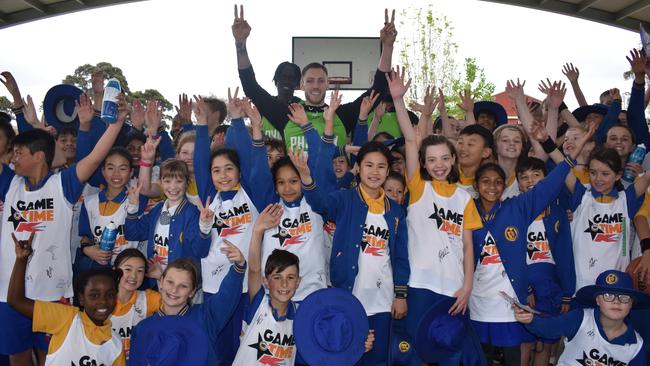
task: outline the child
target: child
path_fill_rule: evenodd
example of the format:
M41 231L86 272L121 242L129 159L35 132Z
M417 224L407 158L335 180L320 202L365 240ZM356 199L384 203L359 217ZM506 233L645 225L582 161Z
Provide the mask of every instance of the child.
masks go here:
M146 356L152 353L159 353L160 349L150 349L149 345L156 341L145 338L138 338L139 332L166 316L182 316L187 324L191 324L197 328L209 338L207 359L204 365L209 366L216 365L218 360L217 337L232 315L239 302L246 265L246 261L242 253L236 246L226 243L222 250L224 254L232 264L220 285L219 292L208 298L201 304L192 304L191 300L201 288L200 279L200 271L191 259L187 258L175 260L168 265L160 279L160 294L162 303L160 309L151 316L141 321L133 330L131 341L131 356L130 363L134 365L148 365L147 360L138 357ZM167 350L182 353L183 349ZM173 360L175 355L168 356Z
M484 161L492 156L493 136L491 132L484 127L477 125L469 125L461 130L455 146L458 154L459 178L457 185L467 191L473 198L477 198L478 194L475 189L474 179L475 173Z
M124 225L127 214L127 186L130 180L132 172L131 157L126 149L118 147L111 149L102 165L101 172L107 184L105 188L98 193L85 197L81 210L79 225L79 234L81 238L81 247L78 252L75 262L75 271L79 272L97 266L111 266L120 252L128 248L137 248L139 241L126 241L124 234ZM99 248L99 244L104 228L113 221L118 233L115 239L115 245L112 251L104 251ZM139 205L140 213L146 204L146 199L142 198Z
M275 249L286 250L298 256L302 264L302 280L293 300L299 302L313 292L327 286L325 242L322 216L312 210L302 194L299 172L291 160L296 158L295 153L290 153L290 157L284 157L275 162L270 171L267 167L265 149L262 143L262 128L261 117L248 102L244 102L244 110L251 120L253 141L239 123L233 125L229 137L237 141L236 146L253 146L250 154L251 164L251 180L256 182L256 191L263 196L265 204L278 202L282 207L282 218L276 226L264 233L262 249L262 262L263 264ZM317 132L308 122L303 107L297 104L292 109L291 119L303 127L305 137L316 153L319 149L320 139Z
M520 191L515 170L516 165L523 152L526 151L527 139L525 133L519 126L506 124L498 127L494 132L494 137L496 152L497 162L506 173L506 188L502 197L505 199L518 195Z
M502 202L501 197L505 189L505 173L501 167L494 163L487 163L480 167L476 174L475 185L479 194L476 204L483 221L483 228L473 232L476 266L472 294L470 298L470 316L486 353L490 365L494 347L504 347L505 365L520 365L520 343L533 341L532 336L516 322L506 302L500 295L500 290L516 298L523 303L527 302L529 284L527 264L525 259L528 246L526 233L529 225L558 195L563 186L563 181L570 168L570 159L560 162L550 175L526 192ZM541 142L547 154L554 153L561 155L543 125L536 123L532 136ZM584 137L574 155L578 154L588 136Z
M21 314L33 320L33 330L37 332L45 332L52 335L49 345L45 364L52 365L86 364L109 365L125 365L125 358L119 336L111 330L110 315L116 305L118 273L108 269L93 269L83 273L78 280L77 289L77 296L83 310L69 306L45 301L33 300L26 297L25 284L28 261L33 252L32 243L36 233L32 232L28 240L18 240L12 233L12 238L15 244L15 262L11 277L7 299L9 305Z
M286 156L285 145L281 140L269 138L269 139L264 140L264 144L266 148L268 163L269 168L271 168L275 162L282 158L282 157Z
M587 165L590 156L595 146L595 141L589 141L583 149L576 159L577 163L575 167L571 169L573 173L583 185L588 186L589 182L589 175ZM564 140L562 144L562 149L565 154L571 154L576 147L576 142L582 138L589 131L581 126L576 127L568 127Z
M570 200L570 208L573 212L573 219L571 225L576 274L576 290L594 282L598 274L607 269L624 270L630 262L631 248L634 238L632 230L632 221L642 202L644 193L650 183L650 174L646 174L638 178L634 183L624 190L619 190L617 185L623 171L619 154L615 150L605 148L594 151L588 164L589 170L590 188L586 187L572 174L568 176L566 181L567 187L572 194Z
M56 142L59 148L63 151L66 162L65 165L67 167L71 166L76 160L76 145L77 133L76 129L70 127L66 127L59 131L56 136Z
M153 258L153 262L164 270L169 262L183 258L191 258L198 266L201 259L207 256L210 246L211 239L209 223L205 224L204 207L199 201L200 214L198 208L189 203L185 196L189 173L187 166L184 162L174 159L170 159L162 163L160 171L162 192L167 198L153 207L149 213L139 218L141 181L137 186L129 188L128 197L127 215L125 225L125 236L127 240L136 241L147 241L147 258ZM209 198L205 206L210 204Z
M575 274L570 227L565 210L561 208L556 200L550 205L530 224L526 233L527 242L526 261L528 265L528 277L532 291L528 298L528 302L531 306L545 314L556 316L565 313L569 310L570 302L575 289ZM546 176L546 165L542 160L527 157L520 160L516 167L516 174L520 192L524 193L531 189ZM551 345L556 343L557 339L544 339L539 340L535 354L535 365L548 365L550 356ZM529 360L530 354L535 347L535 343L522 345L522 359Z
M283 216L283 207L279 204L272 204L263 210L255 223L249 249L248 289L249 299L249 304L244 318L246 325L242 331L240 346L233 364L244 366L256 364L262 364L281 363L287 366L293 366L297 352L293 335L293 320L296 310L296 305L291 301L301 283L299 264L299 259L296 255L285 250L275 249L267 259L263 274L261 262L262 254L261 246L265 232L278 226ZM267 342L265 348L260 343L260 336ZM268 295L264 289L268 287Z
M215 197L208 208L215 212L214 221L211 225L212 238L208 255L201 262L202 275L204 280L203 289L206 298L215 295L226 274L229 263L221 251L224 246L224 239L227 239L247 255L254 221L264 206L261 189L252 189L255 183L251 178L250 160L245 159L240 162L238 151L228 148L221 148L210 153L207 116L209 112L202 97L195 97L197 106L195 111L197 119L196 133L197 137L194 153L195 173L199 196L202 201ZM245 282L239 304L232 319L225 325L216 345L218 349L219 365L230 365L235 356L238 347L246 298L247 285ZM231 96L229 91L229 111L233 128L244 125L241 100ZM225 145L247 150L250 156L250 145L242 146L234 142L231 137L234 132L228 132Z
M34 300L53 301L72 297L72 269L70 243L72 216L72 206L78 199L84 184L103 161L119 132L128 112L123 97L118 98L119 109L117 122L109 126L88 156L69 168L53 173L51 168L56 142L47 132L39 129L30 130L16 137L13 143L13 155L14 172L5 164L0 175L0 197L5 207L2 220L2 243L11 243L12 233L19 239L25 239L33 232L39 232L39 236L33 241L35 252L27 267L26 288L27 297ZM0 250L0 323L4 324L0 331L0 354L12 354L12 363L27 364L31 362L31 351L33 340L31 320L6 306L6 295L15 254L10 245L2 245ZM87 126L93 115L92 105L87 96L81 95L77 109L82 126ZM47 347L41 343L41 349Z
M627 273L609 269L598 276L595 285L586 286L579 290L576 296L591 307L574 310L566 314L554 317L537 316L518 307L513 306L517 321L526 324L526 328L541 337L554 338L567 337L564 351L558 361L558 365L571 365L575 364L588 365L617 365L638 366L647 365L645 346L642 338L629 324L626 319L632 307L639 308L647 308L650 303L650 297L642 292L634 290L631 277Z
M408 230L408 247L410 270L408 303L410 308L406 323L411 337L415 338L418 326L424 314L433 304L451 297L455 298L449 311L451 315L464 314L472 291L473 255L472 231L482 227L475 204L468 192L457 187L458 175L456 160L456 152L452 144L444 136L434 135L425 137L421 142L419 149L416 133L410 122L403 97L407 90L410 82L405 83L403 68L401 76L399 66L396 71L387 76L401 130L405 139L406 167L406 174L410 196L407 216ZM413 364L420 364L420 360L414 357Z
M115 270L120 270L122 274L118 286L117 302L111 316L112 328L121 338L126 359L128 360L130 348L130 341L132 330L140 321L150 316L160 308L161 301L159 292L148 289L144 291L139 291L138 288L143 284L144 278L147 273L147 261L143 254L138 250L133 248L129 248L122 251L115 260L114 267Z
M405 202L404 202L406 183L403 175L394 171L390 171L388 176L385 182L383 187L385 192L388 197L403 206Z
M330 268L332 286L352 292L363 304L376 338L376 347L362 358L361 364L374 365L387 362L391 313L394 318L401 319L406 313L406 286L409 274L408 254L406 245L407 235L403 210L398 204L386 198L382 186L388 174L390 154L384 144L372 141L362 146L358 154L360 182L358 188L337 191L329 184L324 185L325 191L320 190L319 182L312 180L311 175L302 175L310 170L304 162L298 167L307 201L316 212L321 212L326 218L335 222L337 228L334 234ZM329 141L333 141L332 136L325 136ZM321 154L327 154L321 146ZM332 143L330 154L334 147Z

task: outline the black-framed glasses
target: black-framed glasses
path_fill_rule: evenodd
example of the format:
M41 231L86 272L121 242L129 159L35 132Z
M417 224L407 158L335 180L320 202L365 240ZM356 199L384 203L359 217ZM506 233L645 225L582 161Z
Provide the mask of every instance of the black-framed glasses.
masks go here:
M603 296L603 300L607 302L613 302L616 298L620 303L624 304L628 304L632 301L632 297L630 295L622 294L602 293L604 294L600 294Z

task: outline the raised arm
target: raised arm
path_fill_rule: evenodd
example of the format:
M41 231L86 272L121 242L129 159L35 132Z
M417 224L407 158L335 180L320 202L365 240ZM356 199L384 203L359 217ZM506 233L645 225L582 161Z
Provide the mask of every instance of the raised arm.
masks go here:
M627 119L628 125L634 133L637 143L643 143L650 147L650 135L645 117L644 91L646 72L646 64L647 58L642 53L635 49L630 52L630 57L626 57L635 76L632 87L627 110Z
M210 169L210 138L208 134L207 120L208 108L203 97L194 95L194 98L196 106L194 110L197 120L196 137L194 153L194 170L198 193L201 200L206 200L208 196L215 197L216 193L216 189L212 181Z
M244 18L244 8L241 4L238 13L237 5L234 5L234 21L231 28L235 41L237 60L239 70L252 67L248 54L246 46L248 36L250 35L251 27Z
M152 170L155 160L156 152L160 139L153 139L152 137L148 137L145 143L141 148L141 155L139 173L139 181L142 185L141 194L145 196L154 198L160 196L160 187L156 184L152 184Z
M584 106L588 105L585 97L579 85L578 80L579 76L579 72L578 68L571 63L566 63L563 67L562 72L567 78L569 81L573 90L575 96L578 102L579 106Z
M262 244L265 231L277 227L279 224L284 210L280 204L270 204L260 214L254 223L253 230L249 247L248 270L248 290L250 302L252 301L262 286L263 282L262 263Z
M419 167L418 151L416 133L411 123L403 97L410 86L411 80L405 80L405 69L397 66L395 70L386 74L396 113L398 120L405 142L406 165L407 171L407 180L411 180Z
M563 102L566 92L566 88L565 84L559 81L556 81L549 85L547 96L548 111L547 116L546 129L549 135L554 141L557 139L557 135L559 115L559 109Z
M15 254L16 258L10 280L7 296L7 301L10 306L23 315L31 319L33 317L34 305L34 300L30 299L25 296L25 280L26 270L29 258L33 252L32 245L35 233L33 231L27 240L18 240L12 232L12 237L15 247Z
M464 92L459 94L461 102L458 106L465 112L465 121L471 124L475 124L476 122L473 110L474 110L474 101L471 95L471 91L469 88L464 90Z
M427 86L424 98L424 104L413 102L409 103L409 108L412 110L420 113L417 129L418 134L420 139L432 134L433 134L433 113L438 105L440 99L434 97L435 86ZM418 147L420 142L418 141Z
M128 113L128 108L123 94L119 94L117 98L118 102L118 117L116 122L109 125L104 133L88 156L87 156L76 164L76 173L79 180L82 183L87 181L102 162L112 147L120 131Z

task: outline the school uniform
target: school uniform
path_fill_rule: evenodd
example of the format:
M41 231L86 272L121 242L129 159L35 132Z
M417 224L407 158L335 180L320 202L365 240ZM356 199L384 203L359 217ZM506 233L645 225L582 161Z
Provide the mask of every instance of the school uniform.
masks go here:
M489 212L482 212L479 200L477 206L483 221L483 228L473 231L474 255L477 263L474 275L474 284L469 303L470 315L481 342L495 346L512 347L534 339L515 319L509 303L500 296L499 292L502 291L513 297L518 298L521 303L527 303L529 281L527 264L525 258L528 245L526 235L529 224L556 198L564 184L564 179L570 168L568 162L562 162L545 178L530 190L508 200L497 202Z
M167 207L166 201L162 201L152 208L150 212L140 217L135 213L128 213L125 223L125 239L135 241L147 241L147 258L151 258L165 270L167 264L181 258L190 258L200 269L201 259L208 255L211 239L210 234L204 234L199 229L199 210L185 199L184 199L174 207Z
M479 197L477 192L474 186L474 178L476 177L465 176L460 168L459 169L459 181L456 183L458 187L463 189L469 193L471 197L475 199Z
M335 221L337 229L334 234L330 264L330 278L332 286L350 291L360 300L369 318L370 328L375 330L375 347L361 359L361 364L374 364L386 361L388 354L390 311L395 294L406 294L409 270L407 241L408 237L403 208L382 194L378 199L370 199L360 187L336 192L332 185L326 185L322 191L317 178L310 186L303 186L303 190L308 202L315 211L321 213L325 219ZM332 137L324 136L324 140L332 141Z
M516 174L512 173L514 174L506 182L506 186L501 198L503 200L516 196L520 194L519 186L518 182L516 178Z
M532 322L526 326L531 332L546 338L555 338L566 337L564 350L558 361L557 366L580 365L612 365L643 366L647 365L644 342L640 335L628 324L627 329L624 334L610 340L606 336L601 323L599 309L577 309L561 316L544 318L535 315Z
M116 305L110 318L113 330L120 338L122 342L125 355L128 361L129 355L131 334L133 329L139 322L152 315L160 308L161 303L160 294L157 292L149 289L144 291L135 291L126 303L121 303L118 298Z
M10 308L6 302L9 281L15 260L15 253L12 234L19 240L26 240L32 232L36 234L32 244L34 252L27 266L25 282L26 297L36 300L49 301L57 301L62 298L71 298L73 294L72 285L72 268L70 248L70 236L73 211L72 207L81 193L83 186L76 174L76 164L57 173L48 173L39 183L32 187L24 177L17 176L7 165L3 165L3 169L0 175L0 198L5 204L2 220L2 234L0 250L0 324L0 354L16 354L31 348L35 341L32 332L32 321ZM39 342L39 347L46 347L45 343Z
M473 199L469 193L453 184L433 180L429 181L422 180L419 168L408 184L410 195L407 218L408 236L408 249L410 270L408 304L408 313L406 317L406 328L414 340L421 320L425 313L433 304L446 298L452 298L458 290L462 288L464 281L464 230L474 230L483 226ZM411 364L422 364L419 358L414 356Z
M195 175L199 197L205 203L208 197L213 197L210 209L215 212L214 223L211 230L212 238L208 255L202 261L203 290L207 300L216 294L230 264L227 258L221 251L225 238L239 248L247 259L252 229L255 221L263 208L260 197L264 194L261 190L248 188L257 187L255 182L251 180L251 171L249 153L244 154L242 150L246 149L250 150L250 146L241 146L237 142L241 140L236 134L247 134L242 117L231 120L231 126L226 134L225 143L228 148L233 148L241 156L240 185L233 190L225 192L217 192L212 180L210 172L210 142L207 126L196 126L196 137L194 153ZM239 338L244 311L247 300L247 279L245 278L238 305L233 316L225 326L215 345L218 347L219 365L230 365L234 359L239 343Z
M209 339L208 355L205 365L210 366L216 365L218 360L217 337L232 315L238 303L240 298L237 294L241 294L245 268L239 268L235 265L232 265L222 283L218 293L207 299L201 304L187 305L175 316L181 316L185 318L186 322L191 323L196 327L201 329ZM137 347L138 337L138 329L141 327L146 327L148 322L156 322L159 318L167 316L161 311L157 311L151 316L141 321L133 330L131 338L132 348Z
M265 293L265 288L260 288L246 310L240 345L233 363L234 366L266 365L277 364L288 366L293 366L297 355L295 339L293 333L293 321L297 308L293 302L289 302L286 315L280 316L272 306L270 296Z
M624 271L629 263L632 251L631 247L634 242L633 218L641 205L643 196L637 198L633 184L623 191L614 189L606 194L602 194L586 187L577 181L570 202L570 207L574 212L571 226L576 276L576 291L585 286L593 284L600 273L606 270L613 269Z
M536 309L547 315L553 316L560 315L561 305L570 303L572 295L575 291L575 274L573 254L571 240L570 225L565 211L559 205L556 200L539 215L529 226L527 232L527 242L526 261L528 265L528 276L531 289L535 297L535 305ZM546 343L555 343L556 339L542 339Z
M125 238L124 228L124 224L126 220L128 201L127 193L125 189L112 199L108 199L105 190L99 192L85 197L81 209L79 224L79 235L91 239L95 244L99 244L104 229L111 221L116 225L117 232L111 258L109 263L101 264L94 261L83 253L80 247L77 252L77 258L74 264L75 273L79 273L87 269L95 267L108 267L113 264L117 255L127 248L138 248L140 241L130 241ZM145 196L140 196L140 200L138 208L138 215L142 214L148 200Z
M45 366L68 365L106 365L121 366L126 364L125 357L120 338L111 328L110 320L105 321L104 325L98 326L82 311L70 306L40 301L36 301L34 305L33 320L33 330L37 332L43 332L51 334L51 338L45 362Z

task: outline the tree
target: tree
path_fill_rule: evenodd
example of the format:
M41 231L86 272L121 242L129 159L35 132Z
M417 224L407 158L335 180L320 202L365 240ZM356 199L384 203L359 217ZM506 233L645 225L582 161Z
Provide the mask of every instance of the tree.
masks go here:
M0 111L2 111L12 114L12 112L11 110L13 106L13 104L9 99L4 96L0 96Z
M453 38L453 24L445 15L435 12L431 4L424 8L417 8L411 7L402 11L400 26L402 35L398 44L401 48L399 54L402 65L406 67L412 80L409 90L408 98L412 100L422 100L426 87L432 85L442 89L446 96L446 104L450 114L462 118L462 110L455 105L460 101L459 93L469 86L476 100L491 100L495 88L494 84L488 81L483 68L478 66L475 58L466 58L462 66L462 72L457 71L457 56L459 47Z
M68 75L63 79L63 83L77 86L85 92L92 92L91 75L98 70L102 70L107 78L116 78L120 83L121 88L125 94L127 102L131 103L136 99L143 101L154 99L160 102L163 109L163 120L172 120L168 113L172 111L173 107L172 103L167 100L160 92L155 89L147 89L143 91L131 91L126 78L121 69L107 62L101 62L96 65L85 64L77 67L72 75Z

